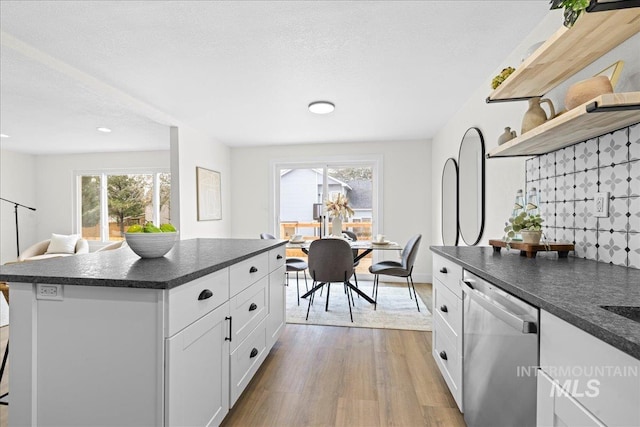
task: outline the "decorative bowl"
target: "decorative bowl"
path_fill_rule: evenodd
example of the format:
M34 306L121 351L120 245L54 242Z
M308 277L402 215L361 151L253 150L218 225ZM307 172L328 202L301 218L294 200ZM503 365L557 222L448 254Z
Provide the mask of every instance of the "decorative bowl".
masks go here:
M178 232L142 233L125 233L126 242L135 253L142 258L157 258L162 257L171 250L178 236Z
M573 84L568 89L565 98L565 107L570 110L603 94L613 93L611 82L607 76L596 76Z

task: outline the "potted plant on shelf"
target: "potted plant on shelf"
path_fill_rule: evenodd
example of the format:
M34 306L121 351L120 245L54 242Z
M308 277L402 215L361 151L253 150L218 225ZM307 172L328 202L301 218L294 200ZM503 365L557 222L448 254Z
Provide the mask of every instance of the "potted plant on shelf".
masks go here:
M338 193L336 197L325 202L326 209L332 218L332 234L336 236L342 236L342 219L347 219L355 214L349 205L349 201L343 193Z
M572 27L578 18L586 9L590 5L590 0L550 0L551 10L562 8L564 8L564 26L568 28Z
M538 214L529 214L525 212L522 212L514 217L510 217L504 228L505 235L503 239L507 244L507 248L510 249L510 244L518 233L522 235L522 239L523 243L539 244L543 234L542 229L542 224L545 220Z

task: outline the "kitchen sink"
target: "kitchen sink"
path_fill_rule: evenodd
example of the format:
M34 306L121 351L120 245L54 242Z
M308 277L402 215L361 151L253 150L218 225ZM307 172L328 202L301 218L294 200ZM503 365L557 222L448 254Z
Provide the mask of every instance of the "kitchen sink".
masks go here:
M632 306L599 306L602 308L616 314L627 318L636 322L640 322L640 307Z

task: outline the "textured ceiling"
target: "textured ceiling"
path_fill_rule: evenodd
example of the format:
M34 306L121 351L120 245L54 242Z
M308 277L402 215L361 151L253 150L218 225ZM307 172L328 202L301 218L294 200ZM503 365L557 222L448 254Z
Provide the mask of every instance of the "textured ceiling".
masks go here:
M168 149L168 125L190 126L229 146L272 144L412 140L431 138L479 85L483 84L516 46L548 13L548 1L418 1L330 2L302 1L279 2L133 1L126 2L6 1L0 2L0 22L2 30L0 120L1 132L12 136L2 140L2 148L30 152L76 152ZM307 104L324 98L337 104L335 112L322 117L308 113ZM112 127L112 134L97 134L96 126Z

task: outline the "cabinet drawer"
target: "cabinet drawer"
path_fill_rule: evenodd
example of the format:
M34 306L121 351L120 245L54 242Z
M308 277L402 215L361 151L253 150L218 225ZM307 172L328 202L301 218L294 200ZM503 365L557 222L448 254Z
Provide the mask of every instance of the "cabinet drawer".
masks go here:
M267 294L268 290L268 276L266 276L231 299L232 333L231 351L234 351L259 323L266 317L268 310L267 304L268 304Z
M268 252L269 262L269 272L272 272L276 270L281 266L285 265L286 257L286 246L282 245L277 248L273 249Z
M230 269L230 296L234 296L248 287L259 279L266 276L269 271L269 253L265 252L231 266Z
M170 289L168 293L166 325L167 337L173 336L176 333L222 304L229 299L229 270L226 268L202 277L180 286Z
M463 271L462 267L440 256L433 254L433 276L452 291L456 295L460 298L462 298L462 290L460 285L460 281L463 276Z
M440 316L457 336L461 336L462 330L462 300L459 298L450 290L437 279L433 283L433 312Z
M434 316L434 327L433 338L434 342L433 349L433 355L450 390L460 409L462 410L462 390L461 385L462 374L461 353L458 348L456 339L447 326L438 316Z
M265 322L262 322L238 347L230 356L231 380L231 407L235 403L259 367L266 356L266 341L267 343Z

